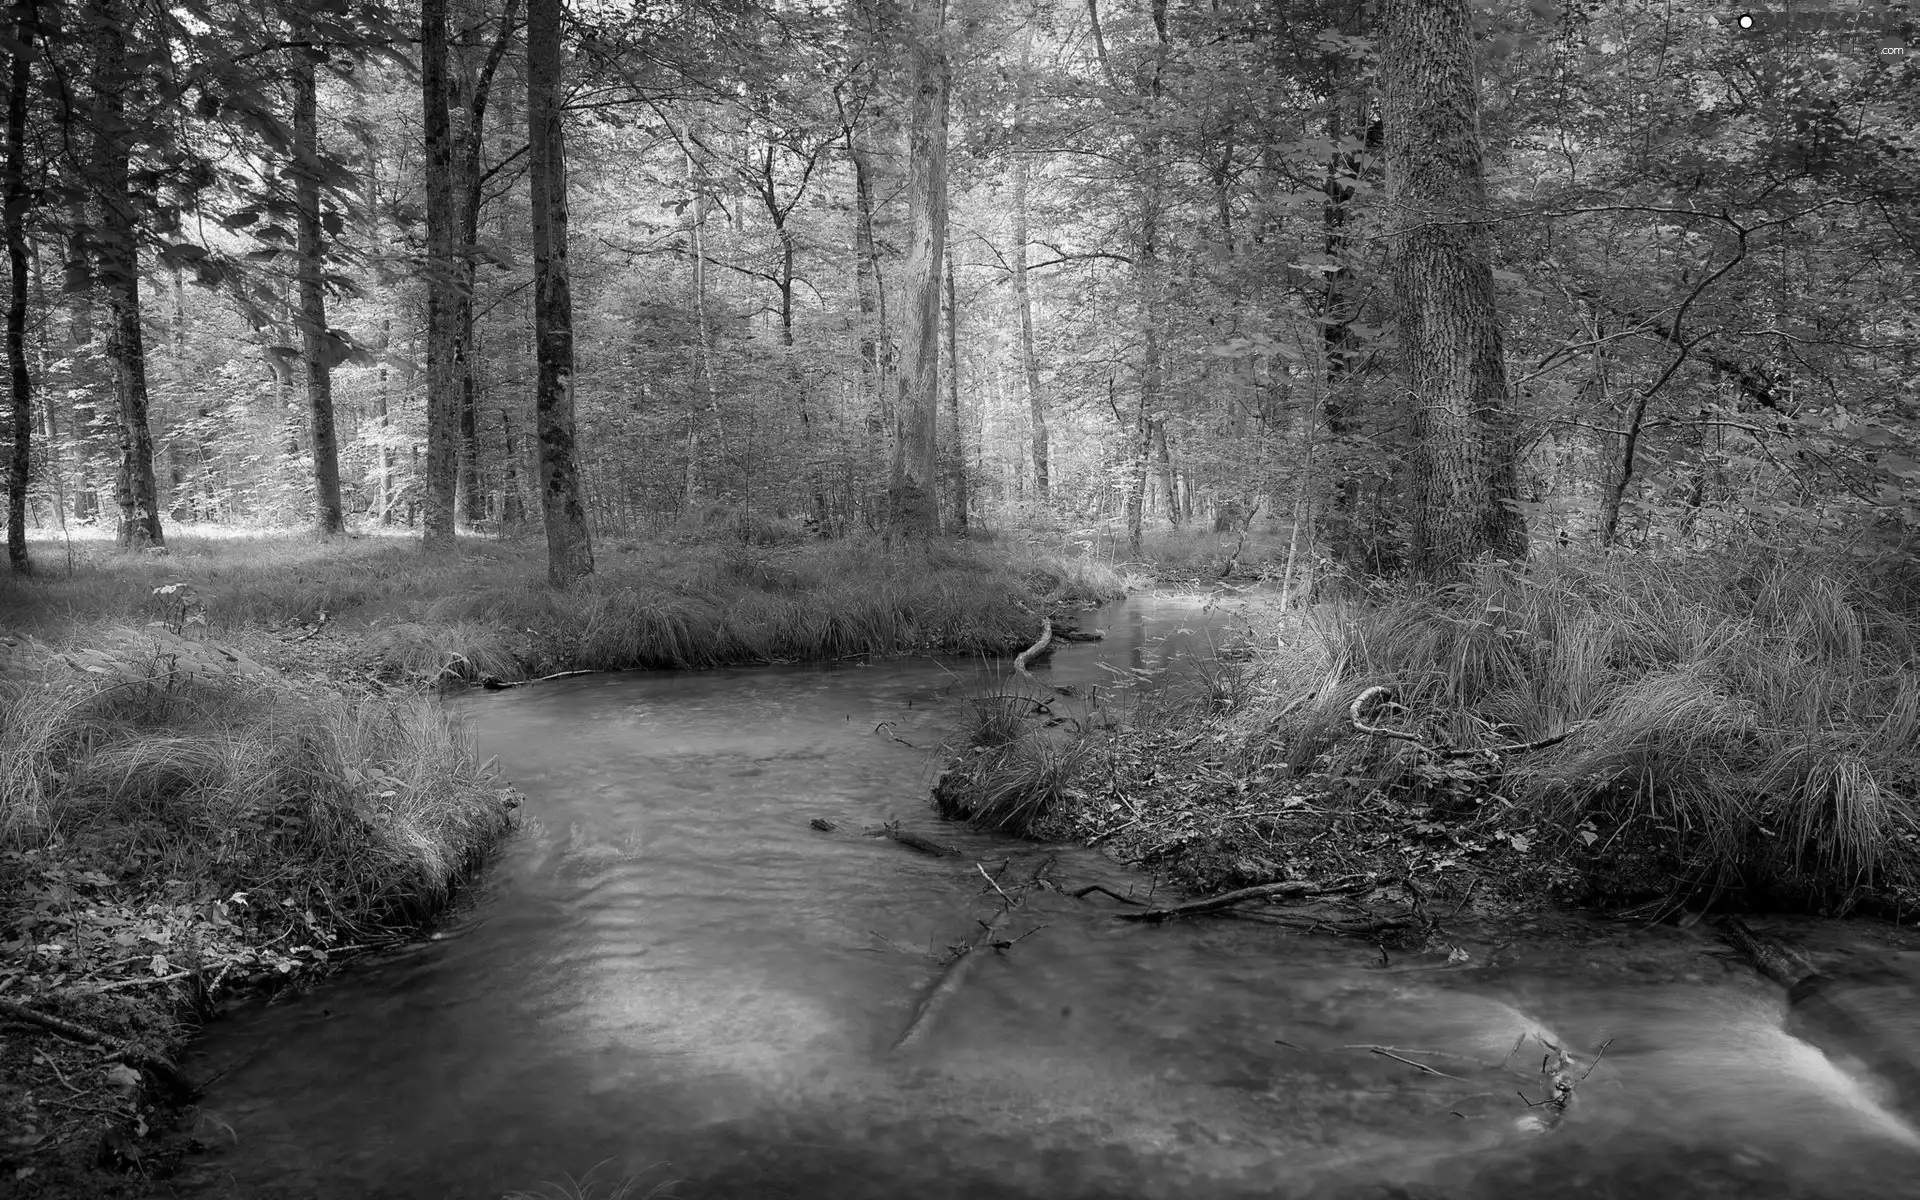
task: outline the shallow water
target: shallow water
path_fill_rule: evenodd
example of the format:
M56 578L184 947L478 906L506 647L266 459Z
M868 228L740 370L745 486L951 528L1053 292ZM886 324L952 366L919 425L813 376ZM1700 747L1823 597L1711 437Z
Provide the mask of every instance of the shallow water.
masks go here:
M964 941L1000 904L976 863L1021 879L1055 851L939 823L924 797L978 677L974 664L920 662L584 677L465 700L483 745L527 796L523 822L471 906L432 943L210 1028L196 1070L226 1070L205 1099L201 1137L214 1144L175 1192L206 1197L488 1197L590 1173L595 1196L626 1176L686 1198L1229 1197L1896 1196L1920 1177L1920 1140L1859 1054L1832 1057L1786 1032L1785 1001L1700 932L1573 922L1459 930L1465 962L1408 958L1232 917L1144 927L1111 919L1112 902L1034 891L1005 929L1019 944L975 961L965 984L909 1051L890 1049L940 969L926 952ZM1191 601L1138 599L1095 617L1110 640L1059 652L1051 676L1081 688L1207 645L1223 622ZM1148 886L1092 852L1060 848L1050 877L1068 885ZM1576 1054L1579 1088L1564 1120L1543 1121L1548 1044ZM935 860L857 831L894 818L965 853Z

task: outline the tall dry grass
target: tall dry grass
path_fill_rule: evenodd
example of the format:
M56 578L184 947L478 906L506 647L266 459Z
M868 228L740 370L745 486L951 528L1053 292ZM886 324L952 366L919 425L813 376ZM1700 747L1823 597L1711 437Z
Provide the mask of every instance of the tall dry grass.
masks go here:
M1501 790L1565 832L1598 815L1615 827L1638 823L1694 868L1696 883L1749 886L1844 903L1864 888L1913 878L1920 820L1920 672L1920 611L1904 578L1846 558L1757 547L1715 559L1626 555L1550 558L1522 567L1489 563L1445 591L1401 595L1382 605L1321 605L1281 620L1251 671L1250 695L1229 719L1246 768L1322 769L1381 788L1404 784L1421 764L1421 751L1405 742L1351 736L1348 706L1367 686L1390 685L1400 708L1376 719L1421 733L1431 744L1499 747L1578 727L1563 743L1505 761Z
M417 921L441 905L456 882L477 864L506 826L506 794L477 763L467 737L431 701L306 692L272 673L215 677L179 672L157 656L75 679L63 665L38 678L13 675L0 684L0 844L21 850L57 845L90 862L124 864L126 872L152 879L176 879L221 893L260 893L322 915L340 929L359 932Z

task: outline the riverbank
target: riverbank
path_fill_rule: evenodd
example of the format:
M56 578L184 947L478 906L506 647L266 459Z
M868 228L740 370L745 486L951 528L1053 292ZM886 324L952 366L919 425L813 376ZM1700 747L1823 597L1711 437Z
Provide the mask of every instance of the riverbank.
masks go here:
M34 545L38 574L0 586L0 981L0 1172L23 1197L144 1195L142 1182L192 1141L189 1132L163 1138L185 1099L170 1063L204 1017L234 997L273 991L425 932L509 827L512 798L426 693L442 687L523 681L559 671L711 666L920 653L1001 653L1031 642L1040 616L1115 597L1125 584L1110 568L1009 547L928 546L895 553L864 543L743 544L672 535L602 544L599 577L570 594L550 591L539 545L463 539L456 554L424 555L413 540L373 536L322 544L301 534L174 533L166 555L122 555L100 542Z
M158 642L125 631L57 653L15 640L0 678L0 1017L0 1172L20 1196L132 1196L155 1167L182 1148L183 1138L165 1137L192 1087L171 1066L201 1020L233 997L278 989L419 933L447 904L509 826L513 794L476 761L467 737L425 698L353 694L295 679L217 642L172 637Z
M1707 906L1903 916L1920 910L1920 718L1920 593L1909 567L1759 549L1717 559L1555 556L1518 568L1490 564L1449 590L1382 592L1370 600L1254 614L1248 635L1188 684L1153 695L1104 690L1099 702L1044 694L1043 682L983 702L970 744L952 763L935 796L944 813L1035 837L1089 842L1195 892L1369 873L1450 908L1471 898L1519 908L1551 904L1654 914Z

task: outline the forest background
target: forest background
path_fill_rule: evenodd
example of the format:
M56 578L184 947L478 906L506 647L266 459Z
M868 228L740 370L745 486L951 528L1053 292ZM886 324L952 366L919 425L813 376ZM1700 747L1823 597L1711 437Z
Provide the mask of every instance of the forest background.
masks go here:
M1408 398L1388 247L1406 222L1386 201L1379 9L1358 3L891 4L579 4L566 16L563 89L578 465L586 520L598 531L665 526L693 515L749 538L879 528L894 516L900 446L947 528L1020 527L1107 550L1168 525L1271 531L1288 579L1391 573L1407 565L1429 497L1412 465L1446 432L1418 427ZM540 512L526 42L518 5L449 9L446 72L418 70L420 20L376 5L144 4L14 5L8 182L19 344L9 433L11 539L96 523L137 545L185 524L512 530ZM1915 92L1898 5L1743 29L1717 7L1533 1L1472 7L1487 238L1505 376L1494 488L1536 546L1628 544L1704 550L1754 537L1898 551L1915 523ZM443 353L430 344L433 305L451 308ZM429 232L436 203L454 217L443 246Z

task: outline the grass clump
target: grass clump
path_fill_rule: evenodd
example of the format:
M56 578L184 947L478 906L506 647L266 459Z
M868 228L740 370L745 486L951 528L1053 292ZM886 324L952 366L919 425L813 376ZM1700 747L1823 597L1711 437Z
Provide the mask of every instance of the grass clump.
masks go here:
M1261 872L1374 867L1443 881L1481 868L1593 902L1685 896L1842 911L1866 902L1892 910L1920 899L1920 680L1914 668L1920 616L1909 581L1856 560L1760 547L1717 558L1561 555L1525 565L1481 564L1460 584L1271 615L1249 660L1220 669L1203 696L1144 704L1125 740L1090 734L1110 783L1063 820L1080 835L1106 829L1108 806L1121 793L1140 803L1143 819L1115 842L1152 861L1185 858L1200 882L1259 881ZM1371 698L1364 722L1407 737L1357 733L1350 706L1372 686L1390 689L1384 703Z
M0 826L8 850L19 853L65 852L130 883L159 880L222 896L245 891L254 903L294 907L328 929L362 937L416 922L440 906L457 880L476 863L504 829L507 793L477 765L469 741L442 710L425 699L376 697L302 688L268 670L211 677L183 669L163 652L122 659L122 670L62 680L57 664L43 678L0 680L0 755L10 782L0 801Z
M1035 728L1030 721L1049 711L1049 705L1013 688L975 698L969 753L943 773L934 790L935 803L943 816L1020 836L1047 838L1063 831L1058 814L1086 798L1083 778L1095 759L1092 743L1079 735L1079 727L1064 721Z
M512 795L476 762L470 743L439 706L424 697L387 698L298 683L239 653L166 630L95 625L86 642L17 642L0 675L0 966L10 1002L141 1048L141 1064L172 1057L207 1007L237 989L270 988L411 935L439 911L507 828ZM105 1147L134 1146L133 1159L149 1163L169 1150L133 1139L164 1125L136 1071L28 1024L28 1036L0 1038L0 1168L70 1194L123 1195L120 1176L95 1171ZM102 1124L119 1124L123 1131L96 1142ZM74 1095L81 1101L49 1105L47 1098Z

